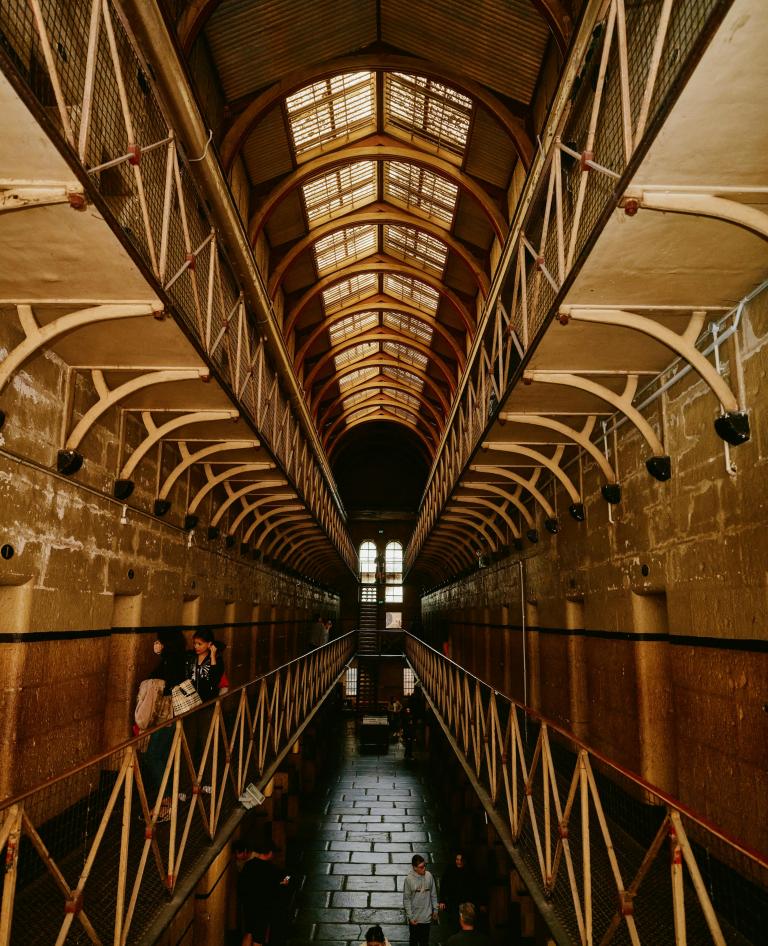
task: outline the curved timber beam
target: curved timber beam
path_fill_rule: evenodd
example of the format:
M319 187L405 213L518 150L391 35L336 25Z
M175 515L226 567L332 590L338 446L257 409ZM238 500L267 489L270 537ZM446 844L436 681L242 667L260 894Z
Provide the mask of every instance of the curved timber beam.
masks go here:
M502 546L506 543L507 539L500 527L497 524L494 516L484 515L479 509L468 507L461 507L450 505L442 517L445 521L451 521L457 516L464 517L468 517L482 526L491 529Z
M451 290L437 277L424 270L391 257L378 256L373 260L363 260L352 263L321 278L308 289L285 317L283 331L284 337L288 339L303 311L314 298L337 283L357 275L370 274L393 274L402 275L426 284L446 300L457 314L465 329L470 336L474 335L475 327L471 314L455 292Z
M343 369L326 380L314 400L315 408L315 414L328 390L334 383L339 382L351 372L359 369L372 367L405 370L428 386L447 414L450 406L446 397L434 380L424 371L416 366L406 365L384 352L378 352Z
M454 497L457 502L480 505L491 510L497 515L502 518L510 530L515 539L521 538L520 530L502 506L498 506L489 500L479 497L463 495L458 494Z
M304 379L303 383L306 390L310 391L318 374L325 365L338 355L363 343L382 343L389 342L402 345L407 348L421 353L439 369L452 394L457 383L456 374L449 369L442 356L438 355L431 347L409 335L388 329L375 328L344 339L324 352Z
M522 487L518 484L514 493L511 493L492 483L474 483L461 481L459 485L463 488L486 492L499 496L515 506L524 518L529 529L536 527L533 518L525 505L520 498Z
M435 222L385 203L377 203L352 212L315 227L287 251L272 270L268 283L270 298L274 298L286 273L301 254L322 238L348 228L369 225L390 225L406 227L424 232L443 242L463 263L472 276L483 296L487 296L490 288L489 279L478 259L447 229Z
M352 386L348 389L329 405L318 418L318 426L321 431L331 413L341 405L346 398L356 393L367 391L383 390L404 393L419 400L422 408L427 410L437 425L441 426L444 421L430 401L422 393L397 382L392 379L383 379L379 378L378 383L376 378L371 378ZM371 403L370 399L360 403Z
M305 520L309 514L304 511L300 512L296 515L290 515L291 507L285 507L284 509L278 510L279 516L262 531L256 544L256 548L260 549L264 541L267 537L275 528L294 522ZM269 516L265 516L259 521L255 521L249 526L245 536L245 541L249 541L251 536L258 525L263 525ZM303 507L296 507L296 512Z
M274 493L263 497L251 503L243 503L243 507L230 525L228 530L228 534L233 536L243 521L252 513L256 513L256 523L261 522L266 520L275 512L288 507L284 506L274 510L268 510L264 515L260 516L259 511L263 506L272 504L276 502L295 501L296 497L294 493ZM292 509L304 508L297 506L291 506Z
M373 397L369 400L359 402L346 409L334 419L330 426L323 436L323 442L327 449L327 444L340 424L361 411L373 407L380 408L389 407L407 412L418 423L424 421L413 407L390 397Z
M336 311L331 315L321 319L297 352L294 361L298 373L300 371L306 356L314 343L327 332L331 326L355 314L368 311L389 312L405 315L418 320L437 334L450 348L459 366L463 369L466 363L466 355L454 337L435 316L431 316L419 309L382 294L378 294L375 301L370 297Z
M282 487L287 485L287 481L283 479L277 480L263 480L248 484L240 489L230 492L225 501L217 509L211 520L211 527L217 527L227 510L240 499L252 493L265 489L273 489ZM295 498L295 493L285 493L283 494L270 494L269 500L273 501L277 498ZM234 534L234 529L230 529L230 534Z
M248 226L248 233L251 244L255 245L258 236L274 210L292 190L299 188L310 179L341 166L361 161L395 161L423 167L449 180L474 199L487 219L499 243L504 244L508 231L508 224L495 202L476 180L457 168L451 162L410 145L405 145L395 139L382 137L381 144L349 145L306 162L275 186L252 216Z
M330 449L331 456L337 450L340 443L351 430L364 423L381 420L398 424L404 427L418 438L424 445L430 458L434 458L434 453L436 448L434 444L430 443L421 430L409 423L403 418L386 413L387 412L379 411L375 414L371 414L359 419L350 421L340 432Z
M428 552L434 547L438 550L439 554L448 559L452 569L457 573L477 559L478 551L472 544L465 541L457 541L457 537L452 534L448 535L433 534L425 545Z
M313 522L295 524L294 526L275 536L264 548L264 555L278 557L286 544L295 544L295 541L302 536L314 535L317 531L317 525Z
M522 444L494 441L486 441L482 443L482 448L526 457L545 467L560 481L574 504L581 504L582 501L578 491L570 478L562 469L559 462L562 457L564 450L561 446L557 448L552 458L540 452Z
M341 74L364 71L392 71L425 76L455 87L480 104L495 118L511 139L526 170L530 167L534 153L534 142L527 128L526 119L515 113L484 86L446 66L410 56L386 53L366 53L331 60L295 71L254 97L235 119L227 131L220 145L221 161L228 172L250 133L266 114L286 97L311 84ZM212 5L219 0L195 0L196 5ZM194 37L198 33L192 32L191 23L185 29L185 35ZM528 106L520 102L520 110L528 113Z
M448 513L441 516L441 522L445 523L449 525L453 523L465 525L470 527L478 534L482 536L491 551L496 552L498 547L497 544L491 536L485 529L481 521L470 515L464 516L456 514ZM503 545L503 538L500 540Z

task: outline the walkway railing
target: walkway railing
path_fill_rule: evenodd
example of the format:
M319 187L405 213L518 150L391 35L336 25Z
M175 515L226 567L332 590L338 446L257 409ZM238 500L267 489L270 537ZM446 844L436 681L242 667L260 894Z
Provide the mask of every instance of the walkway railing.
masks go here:
M755 883L768 881L768 859L727 835L671 797L601 755L564 730L504 696L438 652L408 634L405 653L465 766L496 816L497 825L522 861L526 874L549 904L568 941L588 946L615 943L648 944L745 943L750 940L725 927L714 906L708 877L711 853ZM633 795L645 798L645 824L630 823L626 813ZM625 788L623 805L616 805L617 785Z
M112 220L154 281L161 298L169 300L175 316L195 340L201 352L233 394L242 413L252 421L261 439L289 476L347 564L353 568L357 557L347 534L344 516L324 453L293 374L274 370L283 355L273 347L282 343L274 312L252 312L244 278L237 271L192 174L190 160L182 151L142 60L138 57L116 7L110 0L7 0L0 5L0 67L37 107L39 119L49 121L82 185L62 187L58 196L37 197L36 203L68 203L81 211L94 199L107 218ZM76 327L84 329L105 319L105 307L88 308L89 319ZM270 308L267 292L260 283L262 307ZM15 182L29 191L31 182Z
M238 798L250 782L263 789L285 754L339 678L355 649L355 633L346 635L141 736L37 788L0 804L0 852L5 866L0 913L0 946L21 944L112 943L117 946L138 941L170 897L217 840L227 837L234 827L226 821L238 810ZM154 779L150 759L160 760Z

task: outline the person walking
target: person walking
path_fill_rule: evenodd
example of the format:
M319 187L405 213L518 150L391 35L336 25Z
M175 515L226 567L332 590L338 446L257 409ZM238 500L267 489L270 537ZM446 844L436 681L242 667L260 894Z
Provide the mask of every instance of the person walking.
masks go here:
M461 930L447 940L446 946L490 946L490 939L483 933L475 930L476 913L474 903L462 903L459 907L459 919Z
M237 856L246 860L237 880L238 901L242 915L243 946L263 946L270 941L270 930L274 925L277 911L281 902L281 888L289 884L289 877L283 875L273 863L275 847L270 841L254 846L252 854L247 847L241 845Z
M467 866L465 854L460 850L455 852L453 863L448 866L442 875L439 888L440 893L439 899L441 939L444 943L448 938L460 930L459 906L463 903L479 904L479 886L473 871Z
M431 924L438 916L438 905L434 878L426 868L426 861L421 855L415 854L412 859L412 870L405 876L403 891L403 902L406 920L409 926L409 946L428 946Z

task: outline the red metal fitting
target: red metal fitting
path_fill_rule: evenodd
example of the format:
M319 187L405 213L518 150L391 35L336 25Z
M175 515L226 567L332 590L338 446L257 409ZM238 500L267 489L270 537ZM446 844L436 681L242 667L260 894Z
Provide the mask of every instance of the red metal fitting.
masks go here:
M673 865L681 865L683 861L683 857L682 850L679 846L674 846L671 851L670 858L670 863Z
M199 795L203 792L201 792L201 786L198 784L196 784L192 786L191 793L194 797L194 795Z
M626 198L623 204L625 215L632 217L636 215L640 206L639 200L635 198Z
M580 157L580 167L582 171L590 172L592 169L587 162L594 160L594 151L583 151Z
M196 257L194 253L189 253L185 255L185 261L187 264L187 268L191 271L195 270Z
M77 915L82 910L83 902L82 893L75 896L73 891L72 899L67 900L65 903L65 913Z
M543 269L545 262L545 257L540 255L536 257L536 265L539 270Z
M153 318L158 321L164 321L166 317L166 313L165 310L161 310L153 312Z
M69 205L71 209L81 212L87 210L87 200L84 194L78 193L68 193L68 199Z
M634 911L633 894L632 894L625 890L619 893L619 911L622 916L634 916Z
M559 323L564 326L569 324L571 318L569 314L565 312L561 312L557 314Z
M210 373L207 373L200 376L202 382L204 383L208 383L211 381L211 377Z
M165 883L168 890L172 892L174 887L175 879L175 875L171 874L167 874L165 879Z
M531 377L524 375L523 378L523 384L526 385L530 385L533 383L533 379Z
M9 840L6 846L5 864L7 869L11 868L15 859L17 851L17 846L16 842Z
M533 787L529 784L528 783L525 787L525 795L528 796L532 796L533 792Z
M558 827L558 831L560 839L569 839L569 829L567 825L561 822Z
M137 144L128 144L128 152L129 156L128 163L134 166L139 166L141 159L141 146Z

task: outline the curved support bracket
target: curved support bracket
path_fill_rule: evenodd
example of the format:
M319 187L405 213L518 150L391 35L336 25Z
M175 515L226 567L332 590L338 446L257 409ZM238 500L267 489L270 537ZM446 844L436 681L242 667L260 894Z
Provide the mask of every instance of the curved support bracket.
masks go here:
M140 461L154 445L174 431L190 424L230 419L235 421L239 416L239 412L234 411L199 411L177 416L159 427L155 427L148 412L144 414L145 425L150 433L133 452L123 467L118 477L118 481L127 481Z
M216 476L209 479L207 483L201 488L195 496L187 511L190 514L195 512L199 505L208 493L218 485L233 477L242 474L276 469L275 464L267 461L260 461L229 468Z
M547 518L555 518L555 514L551 505L544 495L536 488L535 484L538 479L538 470L528 481L521 475L505 468L489 465L470 465L470 471L486 474L490 473L495 474L516 483L529 493L542 508Z
M716 195L716 191L703 189L699 192L683 191L675 192L674 188L658 191L651 189L628 188L620 205L625 205L628 201L635 202L633 206L656 211L678 213L713 218L742 227L764 239L768 239L768 214L746 204ZM765 188L759 188L756 192L763 198L766 192ZM748 194L753 191L749 187L745 187L743 193Z
M270 556L277 556L281 554L286 545L294 547L296 542L302 535L307 536L316 532L317 527L314 522L308 522L304 524L297 524L280 534L275 536L264 548L264 554Z
M42 347L50 344L59 338L85 327L105 321L151 316L162 317L163 307L159 301L150 303L102 305L83 309L64 315L41 327L37 323L30 305L17 305L17 311L26 337L0 364L0 392L5 388L14 373Z
M251 448L255 449L260 447L260 442L256 440L241 440L237 441L224 441L207 446L192 454L184 442L179 444L182 460L171 472L166 479L158 495L158 500L166 500L173 486L180 476L191 466L200 462L217 453Z
M557 478L566 490L573 504L581 504L582 500L578 491L572 481L559 465L564 450L560 446L556 451L554 457L550 458L544 454L529 447L520 444L494 441L486 441L482 443L482 448L523 456L531 459L545 467Z
M506 543L507 539L500 527L496 523L493 516L484 516L480 510L466 507L461 508L453 506L448 506L446 512L449 518L456 516L469 516L472 520L480 523L492 530L499 542L502 546Z
M448 524L457 523L471 527L475 532L482 536L485 542L491 550L495 552L498 548L496 542L477 519L470 515L466 517L456 514L447 513L441 516L441 521ZM498 540L503 544L503 539Z
M229 527L228 534L234 535L240 525L250 514L255 513L255 518L257 523L266 520L271 514L278 510L270 510L262 516L259 516L258 511L261 507L278 501L282 501L286 500L291 501L297 497L292 493L275 493L262 497L252 503L244 503L242 508ZM237 498L241 498L248 492L240 490Z
M253 492L264 489L272 489L281 487L287 485L287 480L282 479L276 480L262 480L255 483L250 483L238 490L229 493L228 497L216 511L211 521L211 526L217 527L227 510L239 499ZM280 498L294 498L294 494L280 494ZM229 530L229 534L233 534L235 530L235 526ZM268 499L274 499L276 495L272 494ZM224 486L229 487L228 482Z
M257 526L264 523L273 513L278 515L277 519L269 524L262 532L256 544L256 548L260 549L265 538L276 528L280 525L284 525L290 522L296 522L304 520L308 515L302 506L296 505L283 507L266 515L259 520L253 522L248 528L244 536L245 542L249 541ZM300 512L300 515L282 515L290 512Z
M131 379L111 391L107 388L101 371L93 370L92 377L99 399L82 417L67 439L64 448L66 450L76 450L92 426L111 408L117 405L123 400L138 391L155 385L195 379L206 379L210 376L207 368L193 368L191 369L169 369L150 372Z
M506 421L527 424L552 430L565 436L572 440L591 456L601 470L607 482L613 484L618 484L618 479L612 467L605 456L589 438L596 419L594 415L589 417L581 431L575 430L569 426L555 419L543 415L502 413L499 418Z
M461 495L457 495L454 497L457 502L468 504L480 505L491 510L497 515L501 517L508 527L515 539L522 538L519 529L502 506L497 506L492 502L486 499L480 497Z
M627 418L639 431L650 447L654 457L666 457L664 447L653 429L644 417L632 404L638 381L637 375L628 376L624 392L620 395L603 385L583 376L557 372L528 371L524 373L524 380L568 386L582 390L609 403L618 411L624 413Z
M486 482L481 484L461 481L459 485L463 488L477 490L483 492L489 492L501 497L516 507L523 517L526 523L529 528L535 528L535 523L533 518L528 510L520 498L522 490L522 486L518 485L514 493L511 493L494 484Z
M727 412L738 412L740 408L738 401L722 377L704 355L696 348L695 343L706 313L693 311L691 323L685 333L681 335L647 317L619 309L597 309L586 307L571 306L561 308L560 313L568 320L614 325L635 330L651 337L688 362L691 366L709 386Z

